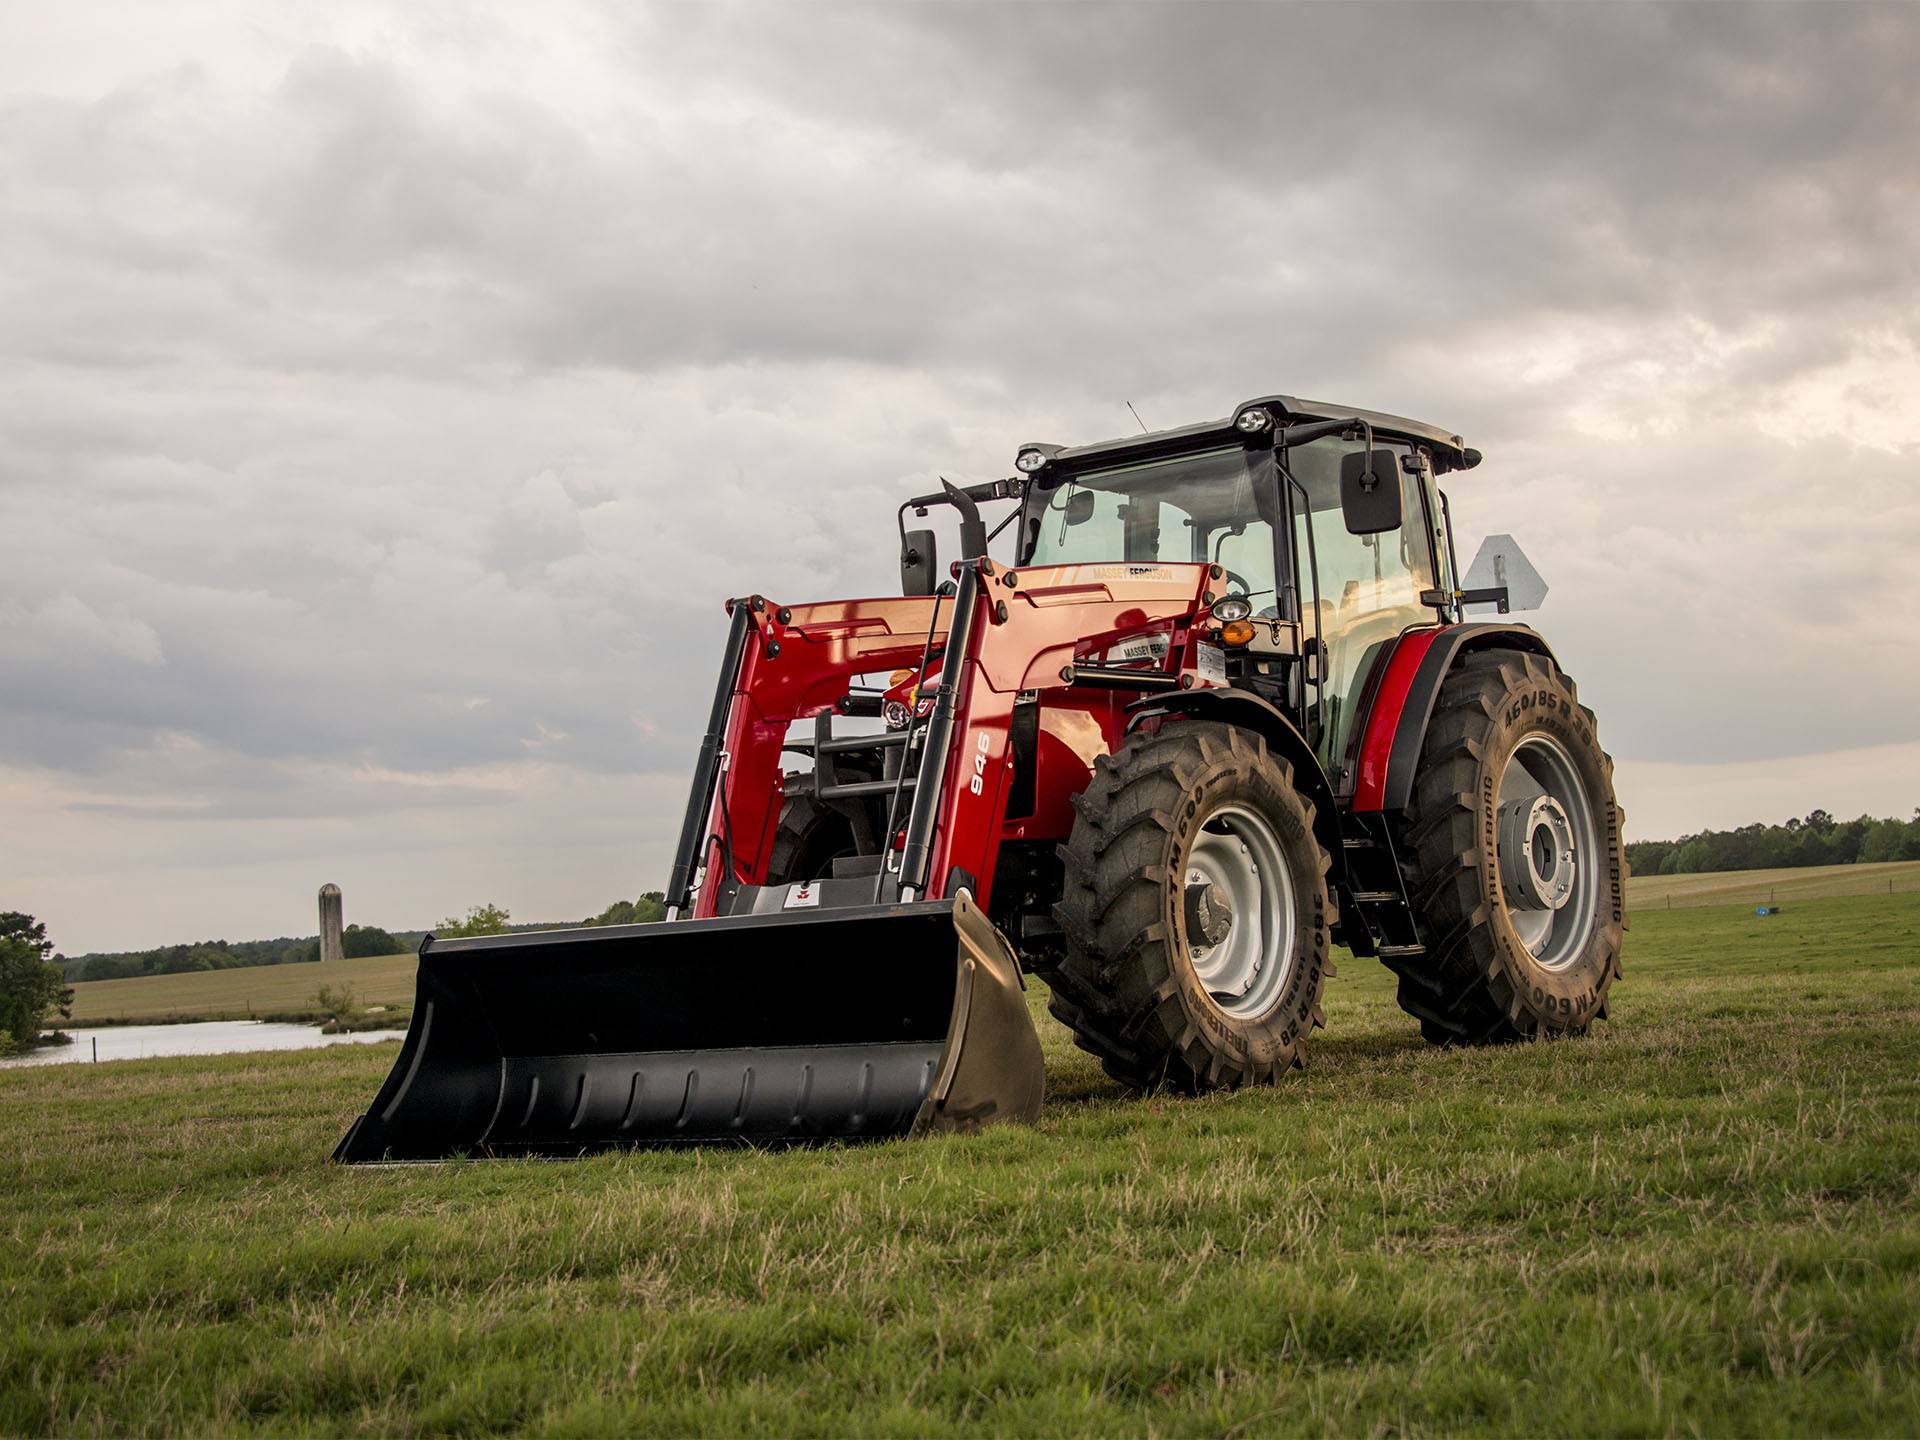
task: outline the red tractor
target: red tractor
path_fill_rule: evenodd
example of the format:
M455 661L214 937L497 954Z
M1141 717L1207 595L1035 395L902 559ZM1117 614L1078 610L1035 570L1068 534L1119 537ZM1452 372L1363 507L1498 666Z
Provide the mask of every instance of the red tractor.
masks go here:
M336 1153L349 1161L514 1153L575 1154L609 1146L737 1141L770 1144L958 1130L1037 1113L1044 1079L1022 974L1045 980L1052 1014L1121 1082L1190 1091L1273 1081L1304 1059L1337 943L1394 970L1401 1004L1438 1045L1582 1033L1605 1009L1621 961L1625 865L1608 755L1547 644L1526 625L1466 621L1467 604L1507 605L1504 592L1459 589L1442 476L1480 462L1457 436L1401 417L1270 395L1213 422L1078 448L1023 446L1012 478L911 499L901 507L902 597L787 605L756 595L736 599L667 894L668 922L424 942L412 1025L391 1077ZM942 576L931 531L903 527L936 504L958 510L961 555ZM981 505L1010 502L1014 564L993 561Z

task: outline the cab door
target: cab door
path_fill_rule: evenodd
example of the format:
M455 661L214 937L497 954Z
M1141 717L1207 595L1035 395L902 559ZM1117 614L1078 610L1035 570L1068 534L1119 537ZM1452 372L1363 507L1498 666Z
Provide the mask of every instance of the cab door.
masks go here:
M1410 453L1407 443L1374 438L1374 448L1394 454L1403 494L1403 519L1400 528L1372 535L1349 534L1341 507L1339 473L1341 456L1364 449L1363 442L1334 436L1287 449L1283 461L1306 495L1304 511L1299 494L1292 491L1296 548L1301 584L1303 637L1318 637L1325 648L1317 697L1312 686L1306 696L1310 736L1336 790L1350 789L1353 728L1370 677L1406 630L1435 623L1433 612L1420 601L1422 592L1436 587L1435 555L1420 476L1398 462ZM1315 570L1319 594L1309 599Z

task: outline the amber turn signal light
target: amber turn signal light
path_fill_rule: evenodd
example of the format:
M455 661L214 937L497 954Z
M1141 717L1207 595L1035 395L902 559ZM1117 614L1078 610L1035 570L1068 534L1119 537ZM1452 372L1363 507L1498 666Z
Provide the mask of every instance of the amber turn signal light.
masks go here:
M1221 628L1221 640L1224 645L1232 647L1243 647L1250 643L1255 634L1255 628L1251 621L1242 619L1227 622Z

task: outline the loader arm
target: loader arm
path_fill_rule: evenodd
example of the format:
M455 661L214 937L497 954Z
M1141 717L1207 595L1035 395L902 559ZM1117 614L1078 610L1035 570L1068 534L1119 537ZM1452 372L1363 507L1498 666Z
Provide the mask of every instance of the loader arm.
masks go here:
M950 723L940 727L937 703L911 804L894 838L908 871L901 880L917 896L948 899L964 887L987 907L1006 818L1010 726L1017 697L1104 683L1114 678L1090 674L1083 658L1126 635L1160 627L1170 631L1166 668L1120 682L1141 689L1201 688L1222 682L1201 675L1190 623L1218 576L1205 564L1099 564L1010 569L982 560L961 563L958 593L951 597L847 601L787 607L757 598L745 601L748 631L735 675L721 678L729 699L712 793L691 795L688 830L697 849L688 873L702 876L690 908L697 919L726 914L730 889L763 886L781 801L781 757L791 725L829 710L859 674L920 664L931 631L942 687L951 687ZM951 636L962 636L962 654L943 653ZM924 834L925 862L909 847ZM730 851L731 875L720 873Z

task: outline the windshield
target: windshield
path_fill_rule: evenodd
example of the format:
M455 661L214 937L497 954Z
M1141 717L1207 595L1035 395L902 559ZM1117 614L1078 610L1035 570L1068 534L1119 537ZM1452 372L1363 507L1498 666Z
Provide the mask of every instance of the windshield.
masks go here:
M1234 444L1212 451L1083 472L1046 489L1044 480L1028 501L1026 564L1125 562L1219 563L1226 569L1231 586L1271 613L1275 587L1275 484L1269 460Z

